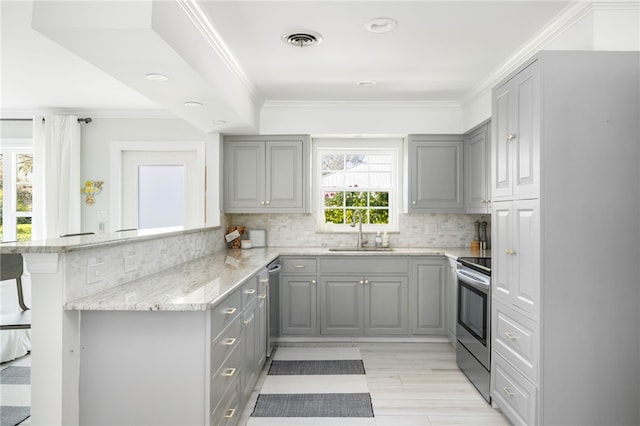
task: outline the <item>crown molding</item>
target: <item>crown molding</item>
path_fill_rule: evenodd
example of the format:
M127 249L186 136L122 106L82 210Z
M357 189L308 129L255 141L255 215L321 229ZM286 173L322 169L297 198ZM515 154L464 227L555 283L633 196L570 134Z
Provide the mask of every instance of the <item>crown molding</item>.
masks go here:
M260 105L263 101L262 97L253 83L247 76L233 54L217 31L207 15L197 3L197 0L176 0L178 4L218 57L225 65L230 72L235 75L248 91L251 98L255 105Z
M496 85L525 61L534 55L594 10L594 3L579 0L575 0L569 5L527 42L519 48L496 68L484 78L475 85L466 95L461 98L460 103L464 105L479 95L490 89ZM623 3L633 3L631 2L616 2L614 3L602 2L598 4L619 5Z
M356 108L363 109L361 108L410 109L451 109L460 108L461 104L456 101L288 101L268 100L264 102L262 109L278 109L301 108L308 109L319 108L342 109Z
M0 110L0 117L8 119L19 119L32 118L37 115L59 114L66 115L75 115L85 117L109 119L176 119L183 120L183 119L163 109L114 109L66 108L45 108L47 109L27 110Z

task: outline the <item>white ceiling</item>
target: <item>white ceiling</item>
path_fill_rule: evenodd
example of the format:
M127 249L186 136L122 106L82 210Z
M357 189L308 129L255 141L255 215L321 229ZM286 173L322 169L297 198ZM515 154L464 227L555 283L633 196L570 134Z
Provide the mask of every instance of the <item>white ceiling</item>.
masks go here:
M98 1L40 2L3 0L0 5L1 22L0 107L3 117L18 116L37 111L54 110L123 115L134 113L157 114L173 113L207 131L216 130L212 120L224 119L233 127L251 127L264 101L460 101L483 79L532 38L571 3L564 1L243 1L178 0L111 2ZM322 44L300 49L283 43L280 36L289 31L311 30L322 34ZM378 17L394 18L398 23L397 30L382 35L365 31L365 22ZM161 72L171 76L166 85L150 83L143 78L147 72ZM184 108L183 101L202 101L203 109ZM374 87L359 87L358 80L376 80Z

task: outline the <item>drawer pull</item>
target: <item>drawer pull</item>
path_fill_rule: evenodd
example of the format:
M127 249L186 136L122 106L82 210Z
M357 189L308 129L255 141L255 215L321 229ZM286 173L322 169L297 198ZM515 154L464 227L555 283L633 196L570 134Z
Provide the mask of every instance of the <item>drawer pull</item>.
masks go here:
M222 374L222 376L229 377L233 377L236 371L236 368L227 368Z
M311 280L311 284L316 284L316 280L314 279L315 280Z
M234 415L236 410L235 408L231 409L228 409L225 414L224 417L224 418L229 419L233 418Z
M237 340L236 338L227 338L222 344L227 346L231 346L234 345Z
M508 339L512 341L517 340L517 336L514 335L508 332L504 332L504 334Z
M512 397L517 396L517 394L512 392L511 392L510 388L504 386L503 391L508 397Z
M261 299L266 299L267 295L266 293L264 294L260 294L258 297Z
M267 283L269 282L269 278L263 278L265 279L260 279L260 283Z
M235 313L237 309L235 308L227 308L224 312L224 314L229 315L231 315Z
M253 314L248 320L245 320L243 321L245 326L247 326L251 323L254 318Z
M294 267L300 269L305 267L305 265L294 265Z
M256 293L256 290L254 289L247 289L249 290L245 290L245 294L251 295Z

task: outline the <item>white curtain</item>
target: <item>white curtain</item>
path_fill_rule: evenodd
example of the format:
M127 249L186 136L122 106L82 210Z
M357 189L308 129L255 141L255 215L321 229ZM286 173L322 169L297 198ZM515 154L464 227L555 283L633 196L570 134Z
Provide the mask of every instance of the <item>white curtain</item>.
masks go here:
M81 232L81 203L80 146L81 132L77 116L36 116L33 121L34 125L33 133L34 141L33 178L33 200L32 239L37 240L57 238L61 235Z

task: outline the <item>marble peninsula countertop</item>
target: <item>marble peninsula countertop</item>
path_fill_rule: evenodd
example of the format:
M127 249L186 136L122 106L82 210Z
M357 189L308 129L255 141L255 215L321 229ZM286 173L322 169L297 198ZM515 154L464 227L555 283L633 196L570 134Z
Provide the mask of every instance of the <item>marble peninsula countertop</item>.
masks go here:
M203 311L213 308L228 295L234 291L258 271L280 256L445 256L455 259L460 256L479 256L479 252L464 248L408 248L394 247L392 251L342 252L331 251L327 248L270 247L264 248L225 250L189 261L157 273L143 277L93 295L69 301L64 306L64 310L152 311ZM485 256L491 255L486 251Z

